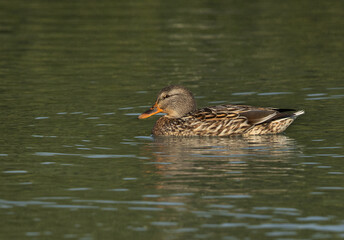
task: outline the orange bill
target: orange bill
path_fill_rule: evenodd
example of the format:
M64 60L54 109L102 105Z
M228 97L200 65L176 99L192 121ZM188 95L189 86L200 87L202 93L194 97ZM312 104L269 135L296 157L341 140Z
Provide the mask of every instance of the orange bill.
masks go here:
M138 118L140 119L144 119L149 117L153 115L163 111L157 104L157 102L155 105L145 112L141 114Z

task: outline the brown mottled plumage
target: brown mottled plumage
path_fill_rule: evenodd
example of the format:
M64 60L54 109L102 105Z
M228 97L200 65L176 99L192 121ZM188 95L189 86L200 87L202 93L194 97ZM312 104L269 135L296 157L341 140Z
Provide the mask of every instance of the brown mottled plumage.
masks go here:
M153 135L162 136L219 136L242 135L251 135L274 134L283 132L294 120L298 116L304 113L304 110L296 111L292 109L286 109L266 108L243 105L221 105L208 107L196 110L196 104L192 93L184 87L180 86L169 86L162 89L159 93L155 105L147 111L138 116L141 119L149 117L159 112L167 113L168 114L159 118L152 130Z

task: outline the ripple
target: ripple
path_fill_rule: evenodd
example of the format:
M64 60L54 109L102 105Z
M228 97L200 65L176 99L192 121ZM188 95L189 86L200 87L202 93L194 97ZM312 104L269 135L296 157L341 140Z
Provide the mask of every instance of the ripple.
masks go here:
M244 172L240 171L228 171L224 173L231 174L241 174Z
M167 206L184 206L184 203L180 202L162 202L156 201L158 202L150 201L125 201L107 200L73 200L73 202L85 202L92 203L111 204L120 204L139 205L148 205Z
M330 220L330 217L314 216L309 216L307 217L303 217L297 218L297 220L302 221L326 221Z
M210 101L207 103L212 104L222 104L226 102L227 101Z
M21 185L30 185L34 183L31 182L22 182L17 184Z
M344 97L344 95L331 95L331 98L334 99L340 98Z
M113 148L105 147L93 147L95 149L106 150L110 150Z
M0 199L0 204L11 205L16 206L20 206L24 207L22 206L35 205L47 205L56 204L55 202L51 202L35 201L16 201Z
M48 119L50 117L37 117L34 119L39 120Z
M34 199L43 200L64 200L73 199L73 197L66 197L60 196L62 197L55 196L57 197L38 197Z
M91 190L91 188L70 188L66 190L70 191L84 191Z
M217 204L212 204L208 206L211 208L218 208L227 209L235 207L233 205L229 205Z
M291 216L296 216L300 215L300 211L299 210L294 208L276 207L255 207L252 209L259 211L269 211L269 210L273 211L273 214L277 214Z
M305 98L305 100L313 101L314 100L324 100L331 99L331 97L315 97L311 98Z
M79 236L76 234L64 234L64 236L63 234L64 238L76 238Z
M227 163L231 164L245 164L248 162L244 161L231 161Z
M121 189L109 189L108 191L122 192L129 191L129 189L125 189L123 188Z
M294 93L292 92L266 92L262 93L258 93L257 95L264 96L277 95L292 94Z
M65 153L47 152L36 152L32 154L34 155L41 156L46 156L50 157L57 156L77 156L87 158L92 158L96 159L99 158L141 158L131 154L127 155L109 154L81 154Z
M195 194L193 193L177 193L173 194L170 194L170 196L179 197L188 196L192 196Z
M317 147L313 149L340 149L343 147L339 146L330 146L328 147ZM312 149L311 147L310 149Z
M28 173L28 171L24 170L9 170L7 171L3 171L3 173L10 174L26 173Z
M317 168L333 168L330 166L317 166Z
M201 227L206 228L230 228L243 227L249 225L245 223L222 223L220 224L202 224Z
M133 138L139 139L150 140L154 140L154 137L150 136L136 136Z
M202 154L191 154L191 156L199 157L214 158L235 158L251 156L257 156L254 154L236 154L222 155L218 155Z
M147 231L148 227L147 229L147 226L139 227L128 226L127 228L134 231L140 231L138 232L143 231Z
M314 156L325 157L332 156L330 157L335 156L338 154L314 154Z
M138 179L134 177L126 177L121 179L124 179L122 180L129 181L133 181Z
M235 96L248 95L252 95L257 93L255 92L239 92L235 93L233 93L231 94Z
M344 89L344 87L328 87L327 90L340 90Z
M43 138L57 138L57 136L51 136L37 135L31 135L32 137Z
M120 142L120 144L129 145L134 146L136 146L142 143L136 142Z
M176 222L167 222L160 221L156 222L151 222L150 224L154 226L176 226L179 224Z
M168 165L173 163L170 162L147 162L143 164L148 164L163 165Z
M43 156L80 156L80 154L75 154L61 153L45 152L36 152L32 155Z
M315 189L324 190L344 190L344 187L339 187L331 186L333 187L328 186L330 187L318 187Z
M96 120L101 118L99 117L87 117L89 118L84 118L90 120Z
M241 213L229 212L221 210L214 210L210 213L213 213L219 216L223 216L239 218L244 218L261 219L269 219L273 217L271 215L255 214L245 213Z
M26 234L25 235L29 237L34 237L39 236L42 234L39 232L26 232Z
M317 162L303 162L299 164L310 165L316 165L320 163Z
M138 116L142 114L140 113L126 113L123 115L130 116Z
M144 194L146 195L142 195L142 197L147 198L157 198L161 197L161 195L155 194Z
M108 211L115 211L119 210L116 208L108 207L105 207L101 208L101 210Z
M249 195L243 195L237 194L239 195L230 195L214 196L204 196L201 198L206 199L223 199L221 198L227 199L225 198L234 199L240 199L251 198L251 196Z
M307 94L307 96L311 97L324 96L328 94L326 93L314 93L312 94Z
M275 231L271 232L268 232L264 235L272 237L289 236L293 236L297 235L297 233L293 231Z
M128 207L129 210L133 210L146 211L163 211L163 210L162 208L148 207Z
M186 233L195 232L199 230L196 228L177 228L179 229L169 230L168 231L168 232L173 233Z
M193 215L194 214L199 218L211 218L213 216L210 212L204 211L192 211Z
M60 204L57 204L53 205L47 205L43 207L48 208L59 208L76 209L97 209L100 207L96 206L92 206L76 205Z
M305 224L285 223L265 223L267 224L253 225L252 225L247 228L252 229L282 229L301 230L311 230L320 231L339 232L344 232L344 224L338 225L329 225L309 224Z

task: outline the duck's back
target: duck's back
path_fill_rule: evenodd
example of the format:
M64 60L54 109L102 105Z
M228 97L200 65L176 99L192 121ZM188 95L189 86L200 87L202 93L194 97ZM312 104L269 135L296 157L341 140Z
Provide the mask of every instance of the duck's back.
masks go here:
M179 118L169 118L165 116L158 119L152 131L153 135L178 136L219 136L242 135L251 135L274 134L282 132L290 125L297 116L303 114L303 111L294 112L296 110L288 109L262 108L243 105L220 105L218 106L206 107L189 113L183 117Z

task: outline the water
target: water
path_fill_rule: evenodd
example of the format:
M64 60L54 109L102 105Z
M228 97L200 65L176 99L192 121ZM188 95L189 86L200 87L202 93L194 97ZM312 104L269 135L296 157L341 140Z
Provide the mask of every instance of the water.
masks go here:
M344 239L344 234L343 99L344 95L343 72L343 1L307 1L214 2L200 1L43 1L1 1L0 6L0 91L1 95L0 138L0 239L225 239ZM307 111L282 135L241 138L154 138L149 135L156 117L138 121L137 116L153 103L158 90L170 84L181 84L193 90L199 106L233 103L300 109Z

